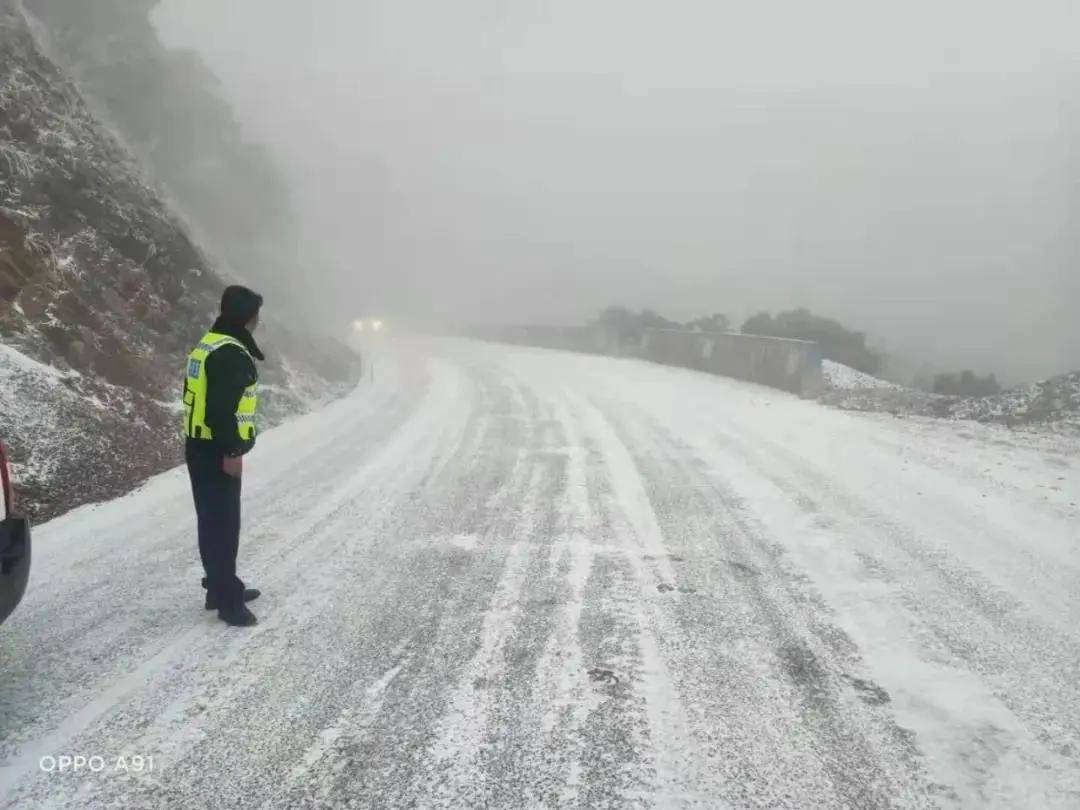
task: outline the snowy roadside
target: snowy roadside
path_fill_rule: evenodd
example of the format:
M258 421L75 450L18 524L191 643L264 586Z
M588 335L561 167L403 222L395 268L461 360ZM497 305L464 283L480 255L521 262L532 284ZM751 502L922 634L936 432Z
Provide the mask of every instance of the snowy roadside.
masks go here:
M100 378L40 362L12 345L0 343L0 439L10 448L13 472L21 507L38 522L53 518L81 504L109 500L132 490L148 478L182 462L179 394L174 401L155 399L137 389L111 384ZM263 389L261 422L265 429L303 413L318 410L353 389L356 378L332 381L305 370L297 370L284 359L281 371L270 369Z

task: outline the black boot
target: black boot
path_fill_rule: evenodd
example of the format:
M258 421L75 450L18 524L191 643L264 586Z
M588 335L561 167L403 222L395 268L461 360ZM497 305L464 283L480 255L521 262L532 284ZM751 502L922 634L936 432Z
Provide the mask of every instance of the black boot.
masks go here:
M244 603L253 601L259 597L261 593L258 589L250 588L245 588L243 596ZM212 593L208 591L206 596L205 605L205 610L213 610L218 609L218 603L216 598Z
M257 624L257 618L246 606L242 605L238 607L230 609L220 609L218 612L218 617L229 625L239 627L249 627Z

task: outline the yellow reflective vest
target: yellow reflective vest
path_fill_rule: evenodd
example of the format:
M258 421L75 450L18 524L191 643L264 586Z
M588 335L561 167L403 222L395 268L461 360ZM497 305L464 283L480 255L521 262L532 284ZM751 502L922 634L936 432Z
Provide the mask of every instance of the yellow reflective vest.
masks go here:
M210 331L204 336L188 357L183 398L184 410L184 433L189 438L213 440L212 432L205 422L207 397L207 380L205 366L206 359L216 350L227 345L238 346L250 359L251 355L242 342L230 336ZM245 389L236 412L236 420L240 438L246 442L256 437L257 382Z

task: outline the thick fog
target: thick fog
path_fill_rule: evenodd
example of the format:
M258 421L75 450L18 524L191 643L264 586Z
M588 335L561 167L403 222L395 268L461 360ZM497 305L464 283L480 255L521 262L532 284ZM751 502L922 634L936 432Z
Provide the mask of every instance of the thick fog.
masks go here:
M609 304L652 308L675 318L724 311L737 325L756 310L806 306L866 331L886 348L914 362L995 372L1011 382L1080 367L1080 8L1074 0L910 0L906 3L698 0L460 0L454 4L405 0L164 0L153 17L166 43L201 52L253 141L264 142L286 175L302 244L296 284L317 285L324 317L343 319L370 311L455 320L578 322Z

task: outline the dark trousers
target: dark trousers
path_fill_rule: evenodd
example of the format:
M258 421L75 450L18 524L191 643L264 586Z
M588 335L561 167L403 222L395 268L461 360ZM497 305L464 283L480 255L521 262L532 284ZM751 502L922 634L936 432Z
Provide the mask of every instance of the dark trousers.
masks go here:
M236 568L241 522L241 479L227 475L222 468L222 456L188 445L186 457L197 517L199 551L206 575L205 584L211 596L215 598L220 609L234 608L243 604L244 583L237 577Z

